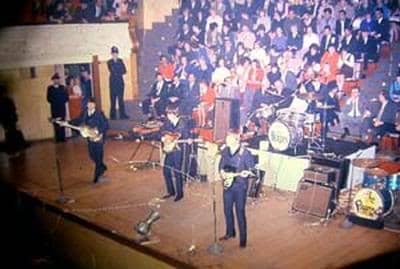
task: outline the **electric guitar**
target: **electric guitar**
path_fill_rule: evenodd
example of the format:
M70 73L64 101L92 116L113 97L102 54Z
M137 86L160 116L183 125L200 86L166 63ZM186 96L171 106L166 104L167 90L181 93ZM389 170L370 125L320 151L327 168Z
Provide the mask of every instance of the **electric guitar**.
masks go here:
M162 149L165 153L169 153L175 150L179 149L179 144L186 143L195 143L204 141L201 139L179 139L180 137L181 136L173 133L166 133L161 139L162 145Z
M51 119L50 121L53 123L59 124L61 126L66 127L79 131L81 136L88 139L93 142L98 142L103 138L103 134L99 133L98 129L96 128L91 128L87 126L77 126L69 124L67 121L63 121L58 119Z
M225 190L229 189L233 184L235 179L237 176L244 177L255 176L255 175L252 171L248 170L244 170L240 172L224 172L221 174L223 182L223 186Z

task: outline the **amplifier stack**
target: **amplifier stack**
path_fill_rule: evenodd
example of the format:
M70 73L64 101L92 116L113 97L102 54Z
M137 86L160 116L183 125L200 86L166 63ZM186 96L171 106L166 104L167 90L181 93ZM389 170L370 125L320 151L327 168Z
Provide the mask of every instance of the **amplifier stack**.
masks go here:
M329 218L332 213L335 209L339 191L343 183L343 179L347 176L346 163L340 162L332 162L317 158L313 158L309 167L304 170L303 178L298 184L296 195L292 206L292 210L323 218Z

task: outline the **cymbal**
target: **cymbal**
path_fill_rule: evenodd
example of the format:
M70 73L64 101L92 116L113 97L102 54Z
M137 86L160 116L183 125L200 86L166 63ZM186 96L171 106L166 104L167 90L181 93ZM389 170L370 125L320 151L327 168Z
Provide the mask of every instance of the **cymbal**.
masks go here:
M370 168L366 170L366 173L369 175L380 177L385 177L389 175L389 173L384 170L380 168L374 167L376 168Z
M367 158L360 158L352 160L352 164L357 167L364 168L373 168L378 166L380 162L379 160Z

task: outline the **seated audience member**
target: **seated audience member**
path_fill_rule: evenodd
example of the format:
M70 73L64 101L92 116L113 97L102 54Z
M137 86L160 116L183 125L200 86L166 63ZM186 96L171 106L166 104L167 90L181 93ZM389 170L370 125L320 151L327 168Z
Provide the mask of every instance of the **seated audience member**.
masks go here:
M355 63L355 59L354 55L348 52L347 49L343 48L340 54L340 57L338 63L339 72L337 76L337 82L339 89L339 91L343 91L343 86L346 79L352 79L353 77Z
M308 52L312 45L316 46L318 47L320 43L319 36L314 32L312 27L310 26L309 26L305 28L306 30L305 34L303 36L303 42L302 51L303 55Z
M162 75L163 79L167 81L167 82L171 81L174 75L175 66L174 64L169 62L167 57L165 55L161 55L163 56L160 56L160 62L158 66L158 72Z
M142 110L143 114L147 115L152 118L153 116L159 117L165 115L165 109L168 103L168 87L166 82L160 73L156 73L155 80L147 97L142 103Z
M178 75L174 75L173 78L172 83L170 83L167 91L168 93L168 103L171 104L175 104L176 106L180 106L181 102L182 101L184 92L187 90L187 85L184 85L186 84L182 82Z
M299 32L298 27L295 23L294 25L290 26L290 31L288 35L287 44L287 48L290 50L295 50L297 51L301 49L303 44L303 37Z
M347 17L346 12L345 10L340 10L339 13L339 17L336 21L336 34L340 41L343 40L345 32L345 29L350 27L351 23L351 20Z
M388 93L385 91L381 91L378 97L379 102L378 106L369 108L365 114L365 118L363 122L362 133L367 135L363 137L366 141L369 139L368 135L372 135L372 141L377 142L384 135L389 132L395 132L395 122L397 107L394 103L390 101Z
M304 54L303 59L303 67L307 67L312 66L315 64L320 64L321 60L321 54L319 53L319 49L318 45L314 44L312 44L307 52Z
M338 38L332 31L330 26L325 26L321 40L320 44L321 52L322 53L323 53L328 50L330 46L332 46L336 49L337 49L339 42Z
M342 108L342 112L340 114L340 120L341 126L344 130L344 135L352 135L361 136L362 135L361 130L362 121L366 110L368 105L368 100L360 94L360 88L353 88L350 96L346 100Z
M275 51L280 53L285 51L287 48L287 36L285 36L283 31L281 27L277 27L275 33L275 34L271 39L271 48L272 46L275 50Z
M384 18L382 8L379 8L375 10L376 25L376 31L372 33L376 39L379 44L386 43L384 42L388 43L390 40L390 25L388 19Z
M358 48L357 46L358 44L356 37L353 35L352 28L350 27L346 28L345 27L343 39L340 44L340 50L345 49L350 53L354 55L356 55Z
M204 127L208 126L209 115L213 110L216 97L216 93L215 86L216 85L212 83L209 87L206 81L201 81L199 86L200 94L200 102L198 107L199 125L200 127Z
M335 46L331 44L328 49L323 55L321 59L321 64L320 62L321 68L320 79L323 84L328 84L328 83L336 80L336 76L338 71L338 65L340 54L336 51Z
M360 37L358 41L358 53L356 56L357 61L360 61L363 65L363 69L366 70L367 68L368 62L377 62L379 57L377 43L375 38L370 36L368 32L366 31L362 31Z
M396 76L396 79L390 84L389 91L389 96L391 101L396 103L399 107L400 105L400 72L398 72Z

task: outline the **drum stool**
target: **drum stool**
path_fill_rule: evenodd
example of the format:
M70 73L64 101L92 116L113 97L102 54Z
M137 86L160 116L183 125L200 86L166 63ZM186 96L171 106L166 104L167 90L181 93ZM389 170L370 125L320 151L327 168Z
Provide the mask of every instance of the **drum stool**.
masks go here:
M392 152L398 152L400 143L399 142L400 135L398 134L392 133L388 133L383 136L379 144L379 148L381 151Z

